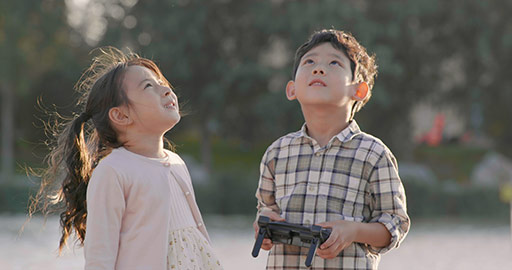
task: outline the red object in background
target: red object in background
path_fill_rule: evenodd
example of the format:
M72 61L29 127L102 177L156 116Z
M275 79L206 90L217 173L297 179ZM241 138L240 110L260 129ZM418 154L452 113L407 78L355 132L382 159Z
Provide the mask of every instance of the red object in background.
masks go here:
M420 136L418 140L419 143L425 143L430 146L437 146L441 143L442 139L443 132L445 125L445 116L443 113L439 113L435 116L432 128L428 131Z

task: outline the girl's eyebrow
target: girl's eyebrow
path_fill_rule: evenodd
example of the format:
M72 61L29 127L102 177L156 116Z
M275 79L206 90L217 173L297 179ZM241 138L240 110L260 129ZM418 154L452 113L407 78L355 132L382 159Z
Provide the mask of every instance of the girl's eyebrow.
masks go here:
M138 88L139 87L146 81L151 81L151 79L147 78L143 80L138 84Z

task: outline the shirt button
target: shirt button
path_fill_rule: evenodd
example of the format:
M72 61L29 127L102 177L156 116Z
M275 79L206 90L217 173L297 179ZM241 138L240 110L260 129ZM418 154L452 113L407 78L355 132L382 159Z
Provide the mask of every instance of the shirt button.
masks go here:
M308 219L306 220L305 221L305 225L310 225L311 223L312 222Z
M170 165L170 163L165 163L163 164L165 167L169 167Z
M314 156L318 156L317 157L321 155L322 154L318 152L314 154L316 155Z
M309 191L313 191L311 192L315 191L315 187L314 186L310 186L309 189Z

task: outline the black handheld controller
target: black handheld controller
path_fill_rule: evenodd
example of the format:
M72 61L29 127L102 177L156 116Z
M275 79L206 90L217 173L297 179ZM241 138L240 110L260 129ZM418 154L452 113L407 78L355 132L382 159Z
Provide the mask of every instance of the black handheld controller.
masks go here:
M258 223L259 229L252 253L253 258L258 256L264 238L270 239L274 244L279 243L309 248L308 254L305 263L306 267L310 267L317 248L320 244L324 243L329 237L332 229L320 227L316 225L310 226L303 226L284 222L270 221L270 218L265 216L259 216Z

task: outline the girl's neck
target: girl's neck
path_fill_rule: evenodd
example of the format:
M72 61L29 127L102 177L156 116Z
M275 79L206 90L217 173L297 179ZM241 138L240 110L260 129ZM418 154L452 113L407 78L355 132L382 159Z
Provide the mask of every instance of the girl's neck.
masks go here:
M163 144L163 135L157 136L153 136L145 134L141 136L133 136L130 138L126 138L125 142L123 146L131 152L144 156L152 158L160 158L165 157L166 153L165 155Z
M321 147L326 146L332 137L339 133L348 126L350 114L349 111L337 109L337 110L328 109L324 108L319 110L315 109L311 110L305 109L303 107L303 112L306 123L307 131L309 136L316 140Z

